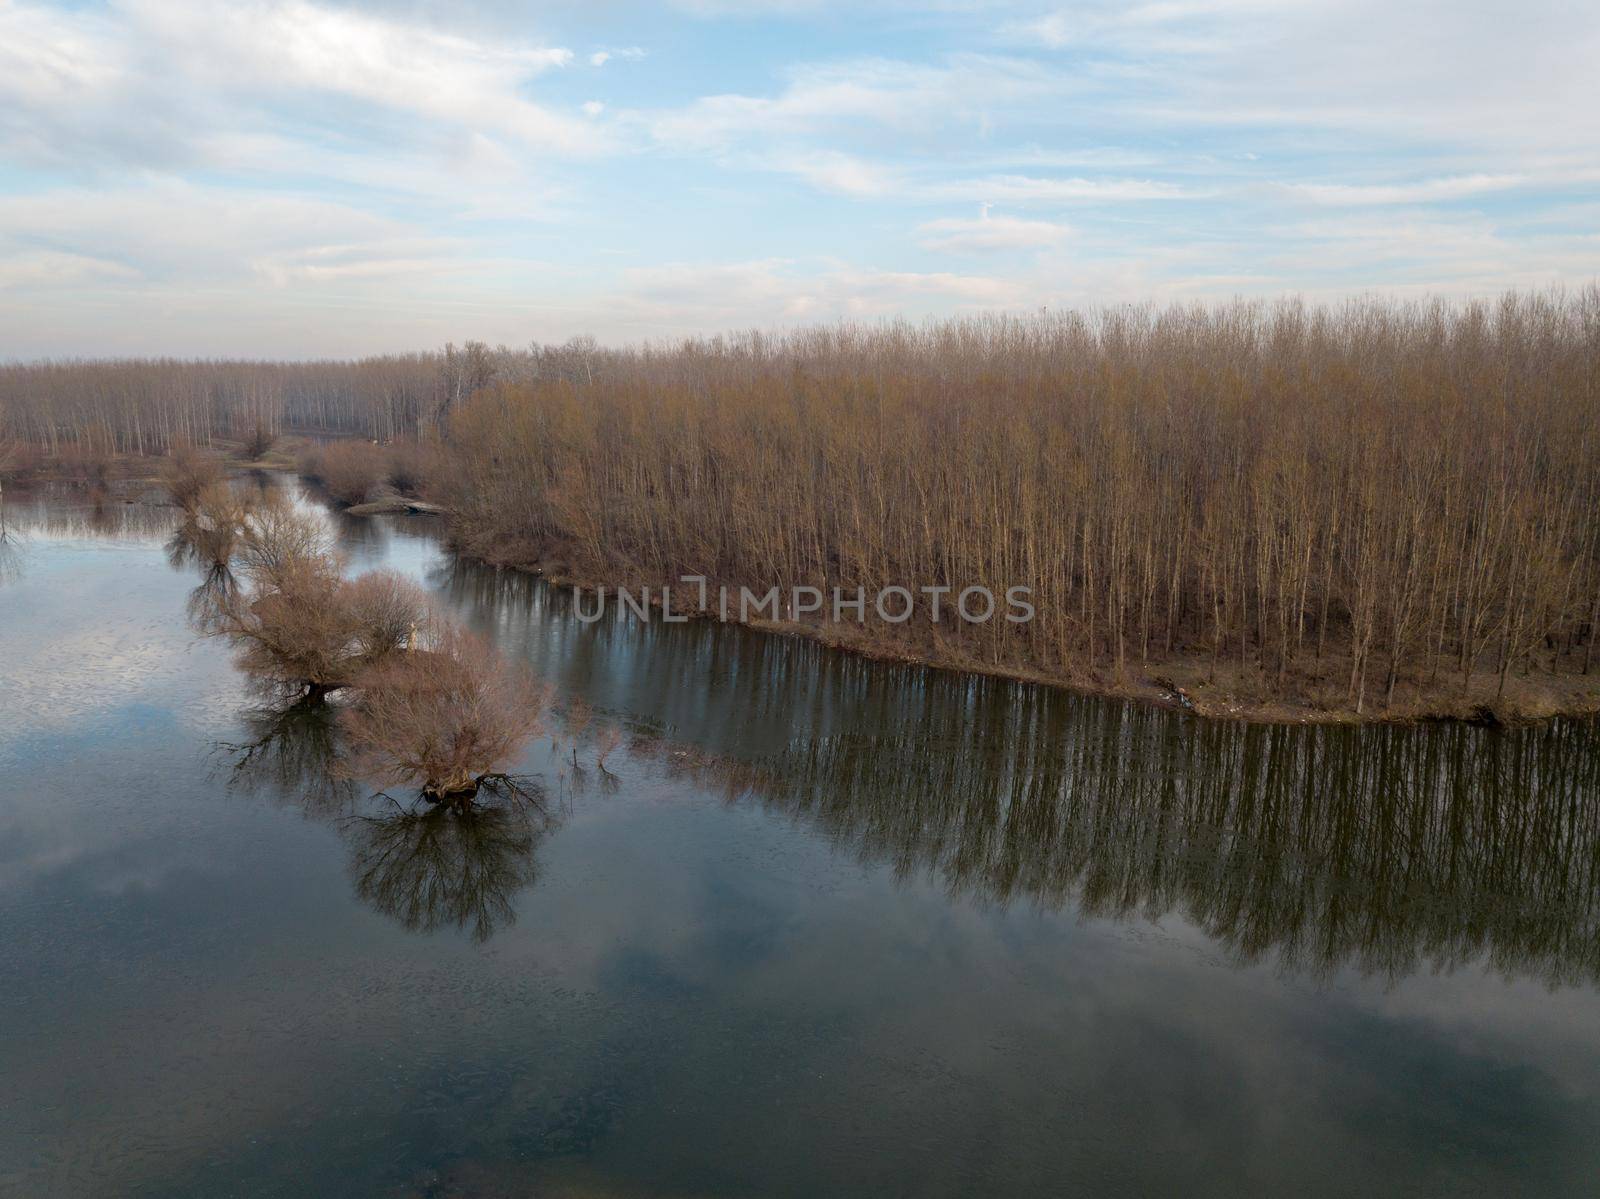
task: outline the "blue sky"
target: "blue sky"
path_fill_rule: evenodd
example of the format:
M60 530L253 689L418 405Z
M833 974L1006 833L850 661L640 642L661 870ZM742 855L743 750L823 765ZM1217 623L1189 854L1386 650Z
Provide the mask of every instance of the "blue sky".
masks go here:
M1151 3L946 3L731 0L338 4L331 0L147 0L54 4L0 0L0 358L93 354L355 355L474 338L517 345L590 333L610 343L819 321L1290 294L1320 301L1371 291L1451 297L1596 280L1600 268L1600 3L1571 1L1161 0Z

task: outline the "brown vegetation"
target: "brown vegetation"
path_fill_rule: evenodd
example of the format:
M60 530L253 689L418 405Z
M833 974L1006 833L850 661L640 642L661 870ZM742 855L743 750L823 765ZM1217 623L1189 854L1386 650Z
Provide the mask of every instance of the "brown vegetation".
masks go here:
M114 455L98 438L92 437L82 442L63 447L56 457L56 466L61 477L78 486L94 490L102 489L111 481L114 463Z
M433 630L427 646L375 662L357 677L358 699L342 716L358 773L386 782L418 784L431 800L466 801L512 762L539 726L543 700L524 669L499 657L483 638L452 625L442 623Z
M375 445L336 441L306 464L341 502L359 504L385 474L448 505L463 548L496 561L544 567L596 583L664 584L690 573L730 587L831 589L1030 587L1038 617L1029 623L928 621L832 625L830 640L871 652L1133 693L1184 689L1200 710L1306 716L1576 710L1600 705L1595 639L1600 620L1600 288L1458 306L1362 302L1331 310L1284 304L968 319L924 326L840 327L610 352L583 341L516 352L482 346L354 363L47 363L0 367L0 435L65 455L85 481L103 475L106 455L208 440L218 428L300 429L400 442L385 466ZM442 433L444 458L413 440Z
M229 568L249 533L253 505L226 483L212 483L200 493L189 516L179 530L198 560L209 567Z
M346 686L363 670L406 647L414 629L427 619L426 600L415 584L392 572L373 572L352 580L343 578L337 561L329 558L293 559L277 576L273 586L253 588L233 602L221 616L216 627L239 647L242 667L259 677L320 694Z
M69 446L92 444L105 453L158 456L180 442L206 446L229 431L249 442L288 430L355 436L381 442L416 435L491 381L593 377L600 352L590 340L578 339L561 346L515 350L472 342L438 352L366 358L356 361L268 362L158 359L72 360L0 364L0 436L10 435L54 457Z
M376 445L362 441L343 440L323 446L310 447L300 456L300 468L303 475L321 483L329 495L339 504L350 506L364 503L386 479L388 467L384 451Z
M268 424L265 416L258 413L253 422L245 430L241 439L240 452L246 461L259 461L272 449L277 440L277 435Z
M429 603L420 588L395 572L374 572L351 579L344 577L342 562L326 550L325 534L315 521L281 503L265 503L244 521L236 557L250 586L229 596L204 622L208 630L227 637L239 648L241 666L261 679L317 696L348 685L356 675L409 645L430 619Z
M1517 297L1463 308L1367 303L1327 312L1294 304L969 320L921 328L837 328L614 355L591 384L563 381L492 387L464 404L449 426L456 457L444 496L466 549L494 560L553 566L594 582L662 583L692 574L731 586L840 589L1030 586L1038 615L1031 623L918 621L834 630L856 647L981 669L1118 687L1165 673L1220 695L1276 697L1283 713L1458 710L1504 701L1521 676L1584 678L1592 667L1600 591L1600 289L1572 297ZM1592 704L1600 679L1560 692L1559 706Z
M298 509L279 492L269 492L251 505L248 515L247 535L243 537L236 552L242 572L259 588L281 587L283 579L296 563L332 558L332 539L329 529L311 514Z
M42 464L42 454L38 447L13 436L9 436L0 431L0 481L25 478L36 472Z
M390 484L401 494L415 497L424 495L441 476L445 465L441 448L436 442L407 439L394 442L384 447L386 463L385 470Z
M196 511L201 495L208 489L218 484L225 477L222 465L214 456L190 444L180 443L173 448L160 467L159 477L173 501L191 515Z

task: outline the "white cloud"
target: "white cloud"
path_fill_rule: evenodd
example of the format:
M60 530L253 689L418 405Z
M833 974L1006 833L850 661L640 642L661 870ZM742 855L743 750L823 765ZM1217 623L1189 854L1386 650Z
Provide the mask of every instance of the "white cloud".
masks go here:
M782 258L726 264L675 264L627 271L617 292L603 301L615 327L671 328L684 334L851 318L868 318L980 309L1029 307L1035 299L1031 286L996 277L942 272L901 272L864 269L836 263L808 267Z
M222 91L251 87L279 94L294 88L339 94L400 112L411 112L469 128L494 128L535 145L581 152L593 147L591 131L522 97L519 89L536 75L571 63L570 49L531 45L500 45L362 13L321 7L302 0L245 0L222 6L194 0L124 0L138 27L182 63Z
M962 254L978 254L1047 248L1061 244L1071 232L1067 226L1058 223L990 215L986 208L977 219L942 219L922 223L916 230L920 246L932 250Z
M980 130L995 109L1080 88L1075 81L1029 60L962 54L932 66L884 59L863 59L794 67L787 85L773 97L734 93L706 96L682 108L657 113L647 119L650 132L658 141L682 149L715 149L749 137L799 136L867 124L895 130L947 131L958 125Z
M1448 201L1518 187L1526 182L1525 176L1515 174L1476 174L1406 183L1353 185L1296 183L1280 185L1285 193L1321 204L1340 206L1398 205Z
M1157 0L1137 4L1089 3L1003 24L1001 32L1012 39L1052 49L1089 48L1119 48L1146 54L1199 53L1219 51L1227 45L1220 26L1236 24L1240 18L1283 17L1296 8L1311 8L1316 0Z
M615 59L637 60L645 56L645 49L635 46L616 49L600 49L590 54L588 60L591 66L598 68Z
M1103 202L1192 199L1215 195L1215 190L1201 190L1158 180L1119 178L1046 177L1006 174L948 181L923 188L922 194L929 199L970 199L982 202L1059 204L1082 202Z
M580 52L544 41L515 6L318 0L104 0L91 6L0 0L0 287L7 352L62 351L347 352L478 336L511 341L590 330L613 339L846 315L938 312L1291 289L1313 295L1378 286L1458 292L1504 283L1583 278L1600 269L1588 200L1600 173L1600 10L1559 0L1416 0L1162 0L1008 5L1009 22L975 0L895 0L845 11L842 0L698 0L740 24L690 27L705 53L661 56L613 96L596 82L643 53L616 14L563 9L563 34ZM940 273L948 254L995 255L981 271ZM842 48L834 62L795 62L793 54L820 41ZM821 5L831 10L823 40L802 24Z
M89 284L137 278L137 271L120 262L67 251L43 250L23 250L8 254L0 247L0 288L20 290L41 287L74 287Z
M763 169L794 175L819 190L859 197L883 196L897 191L901 185L897 173L891 169L853 155L831 150L801 150L756 157L751 163Z
M572 51L560 47L482 39L440 31L427 25L294 0L241 0L223 6L194 0L121 0L102 12L60 12L22 3L0 4L0 151L81 169L99 157L161 168L194 159L197 141L212 129L277 124L331 96L389 113L420 117L459 130L492 132L540 149L585 156L608 146L592 123L561 115L522 94L532 79L572 62Z
M29 280L34 288L70 288L88 281L121 284L174 280L195 286L255 280L281 285L296 278L368 277L439 269L453 259L454 244L402 222L328 201L269 194L241 194L235 191L168 182L109 190L68 187L40 194L0 196L0 272ZM38 269L49 262L63 268L55 273Z
M1367 132L1389 140L1402 136L1431 136L1463 145L1492 145L1515 152L1538 145L1591 143L1600 132L1600 74L1592 66L1600 52L1600 10L1559 0L1529 0L1513 6L1494 0L1418 0L1398 6L1383 0L1175 0L1129 5L1093 0L1045 16L1002 23L1000 35L1014 44L1065 51L1126 67L1140 83L1140 95L1125 97L1148 123L1181 127L1236 125L1267 127L1302 125Z

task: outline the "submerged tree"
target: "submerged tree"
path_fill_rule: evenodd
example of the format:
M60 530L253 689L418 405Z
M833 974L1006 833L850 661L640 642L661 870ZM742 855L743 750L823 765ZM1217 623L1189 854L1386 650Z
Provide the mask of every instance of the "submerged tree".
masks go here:
M175 568L195 564L206 570L231 569L235 557L248 534L253 510L251 501L225 483L215 483L202 490L187 508L184 519L166 545L168 559Z
M225 606L216 627L239 647L241 666L256 675L317 697L350 684L359 674L381 663L390 655L407 647L417 630L430 620L426 597L417 585L395 572L375 572L352 579L344 578L338 561L330 557L313 557L283 562L270 586L257 585Z
M432 621L430 606L422 588L395 572L374 572L351 579L345 576L343 561L329 551L326 528L319 521L281 501L270 501L251 511L241 522L230 555L249 584L246 588L220 589L214 605L196 620L208 632L227 637L238 648L242 668L285 691L302 693L314 699L350 684L354 677L394 652L407 648Z
M175 447L161 465L160 479L173 501L191 515L197 511L203 494L224 482L223 465L213 456L193 445L183 444Z
M297 508L280 493L271 492L252 507L246 529L237 550L238 563L245 574L258 587L275 587L294 563L332 556L333 542L326 523L313 514Z
M388 784L418 784L429 801L468 805L482 786L516 790L520 784L504 772L539 728L544 700L525 668L502 659L483 639L452 624L435 625L427 646L378 660L355 679L359 697L341 717L353 751L355 770Z

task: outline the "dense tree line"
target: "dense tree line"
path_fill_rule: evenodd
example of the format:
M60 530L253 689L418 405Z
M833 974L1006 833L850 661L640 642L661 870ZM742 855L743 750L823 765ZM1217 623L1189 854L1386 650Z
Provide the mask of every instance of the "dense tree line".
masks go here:
M1031 622L876 624L867 636L943 661L1115 679L1181 662L1281 690L1295 677L1317 680L1317 703L1394 703L1397 688L1502 692L1513 673L1589 673L1600 597L1600 289L1573 295L1521 296L1465 307L1366 302L1331 310L1288 304L969 319L921 327L830 327L775 338L758 335L608 356L593 381L543 380L486 387L452 414L453 504L467 548L500 560L557 562L594 581L669 580L688 573L750 588L936 586L1031 587L1039 616Z

